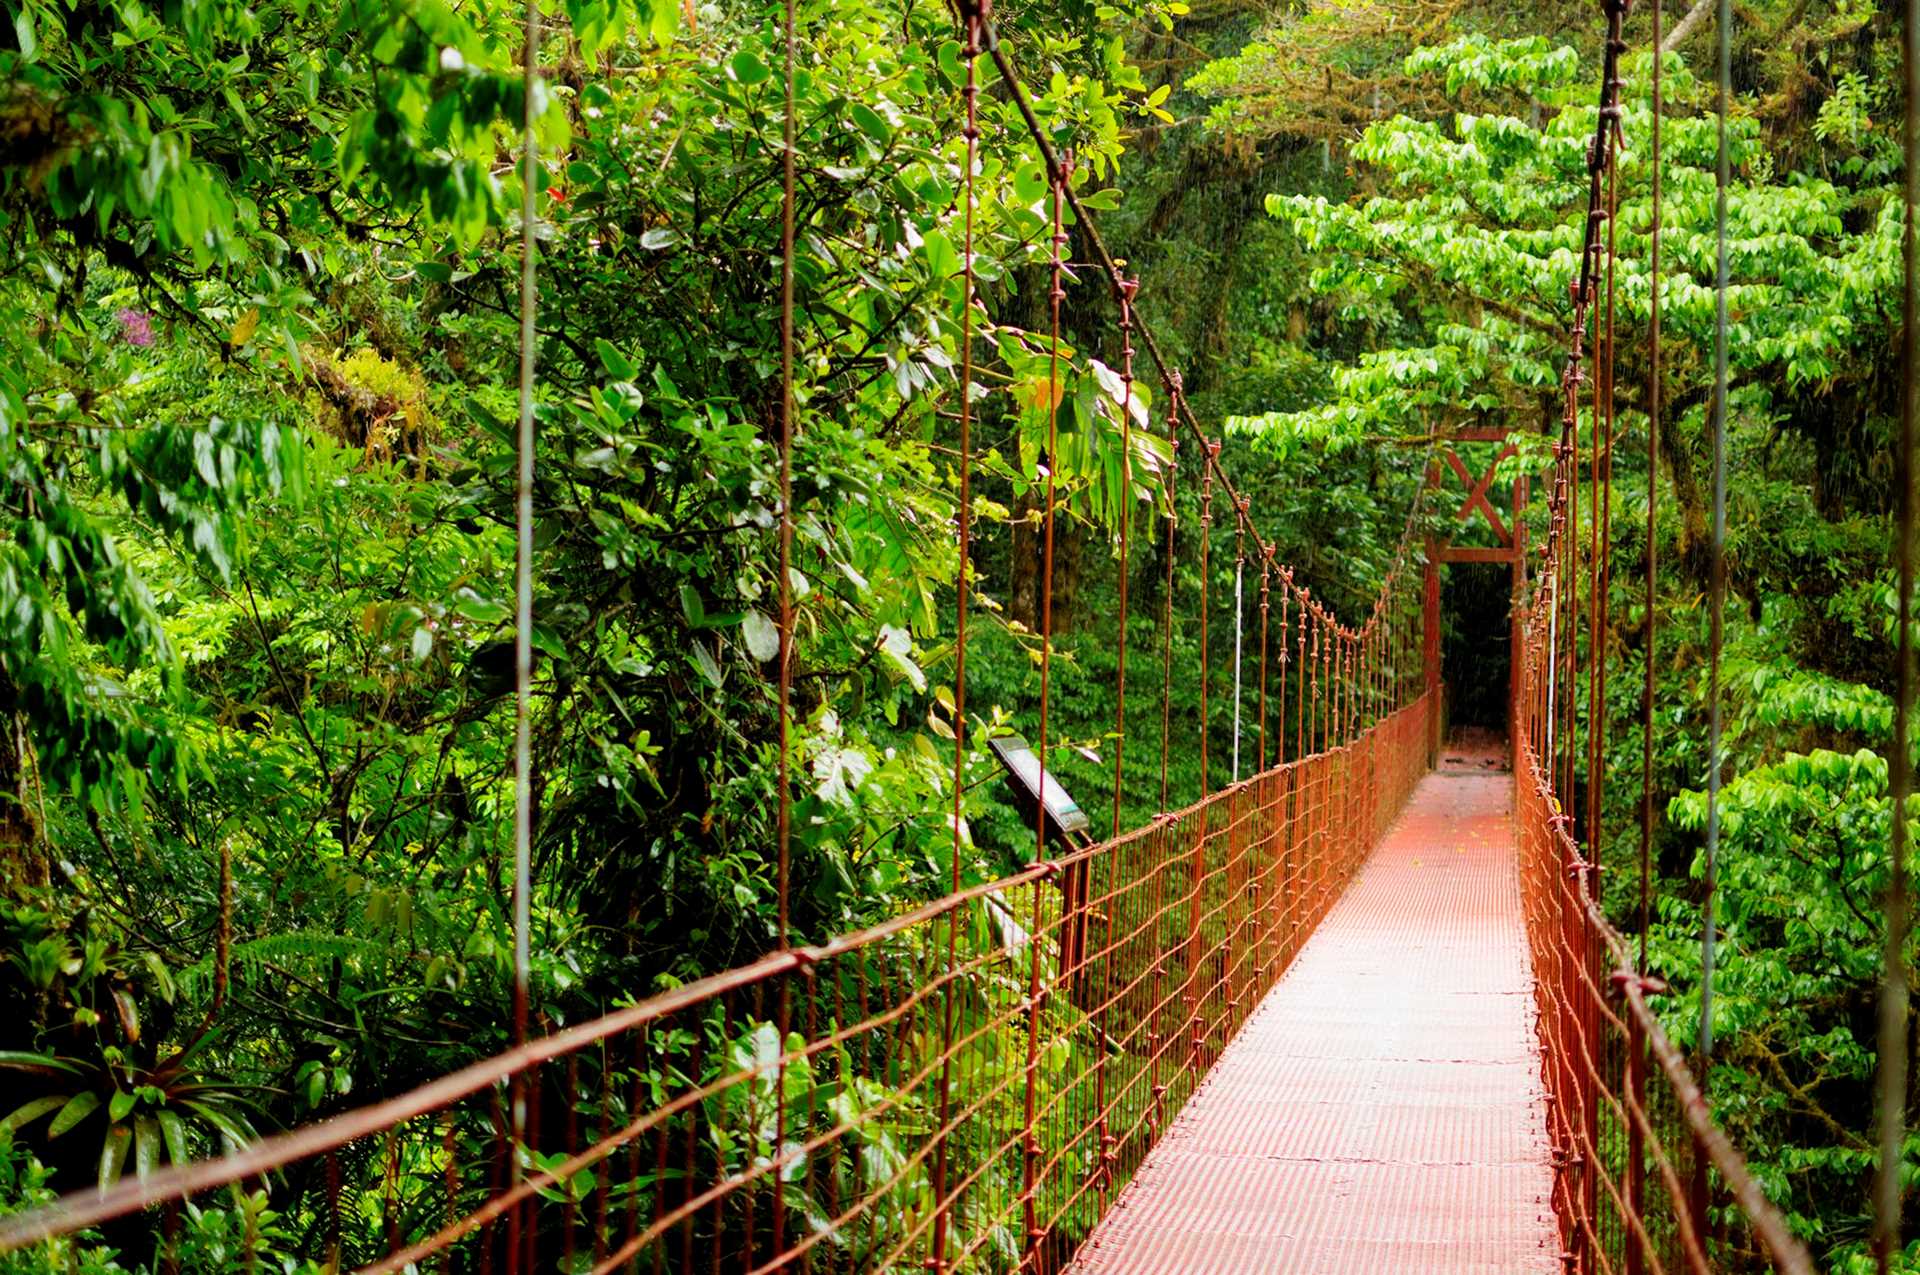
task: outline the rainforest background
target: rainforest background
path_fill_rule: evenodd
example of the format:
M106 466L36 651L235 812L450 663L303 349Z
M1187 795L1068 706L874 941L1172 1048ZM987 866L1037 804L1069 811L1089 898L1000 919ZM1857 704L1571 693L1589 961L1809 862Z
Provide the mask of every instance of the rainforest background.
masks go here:
M488 0L10 0L0 25L0 1209L177 1160L378 1099L507 1042L510 924L513 428L517 363L521 10ZM534 1015L546 1027L751 958L770 948L781 49L776 10L736 0L569 0L549 19L541 96L534 705ZM1552 0L1016 0L997 12L1054 141L1076 154L1081 196L1140 280L1139 311L1184 370L1193 407L1226 434L1224 462L1312 593L1349 617L1373 597L1415 502L1432 435L1498 424L1521 444L1504 477L1545 469L1583 207L1598 6ZM1865 1269L1874 997L1890 803L1893 419L1899 396L1899 29L1876 0L1754 0L1734 6L1728 747L1715 1109L1816 1256L1835 1270ZM945 889L951 840L961 77L953 17L912 0L802 0L797 437L796 930L816 940L937 896ZM1049 350L1047 182L1003 95L983 93L970 718L1032 732L1042 465L1056 474L1054 733L1051 762L1091 813L1108 818L1118 527L1132 518L1132 630L1139 651L1156 642L1166 548L1149 532L1173 498L1183 510L1174 588L1230 605L1233 558L1194 556L1197 484L1168 481L1174 458L1158 428L1133 430L1132 489L1124 487L1113 302L1082 270L1065 301L1061 445L1043 457ZM1639 688L1654 661L1658 900L1651 948L1673 1035L1691 1045L1698 1015L1714 165L1709 6L1670 3L1657 642L1644 642L1649 19L1631 15L1623 157L1604 861L1625 866L1638 851ZM223 1270L247 1227L298 1248L271 1187L213 1201L191 1215L180 1253L188 1270ZM966 874L984 879L1033 855L982 743L968 768ZM1504 591L1449 586L1455 714L1492 713L1505 651L1468 645ZM1176 684L1172 782L1180 800L1198 792L1195 731L1232 751L1232 700ZM69 1270L148 1270L150 1236L111 1230L68 1242ZM1158 808L1159 723L1141 714L1131 732L1124 816ZM1131 406L1159 422L1161 388L1143 378ZM1611 899L1631 930L1631 873L1614 874ZM1211 630L1216 669L1231 667L1232 626ZM1422 504L1419 519L1445 532L1452 508Z

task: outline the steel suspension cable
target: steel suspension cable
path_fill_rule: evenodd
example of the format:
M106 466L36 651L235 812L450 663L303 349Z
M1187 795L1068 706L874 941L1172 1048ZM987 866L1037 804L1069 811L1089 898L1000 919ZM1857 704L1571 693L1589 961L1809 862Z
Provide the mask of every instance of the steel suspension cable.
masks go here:
M1663 0L1651 0L1653 50L1650 134L1651 165L1650 278L1648 342L1646 496L1643 639L1644 671L1642 703L1642 789L1640 811L1639 878L1639 967L1646 969L1650 914L1652 845L1654 821L1654 721L1656 686L1657 590L1657 504L1659 439L1662 391L1661 298L1663 187L1662 130L1663 65Z
M1726 426L1728 363L1728 296L1727 209L1730 168L1728 126L1731 68L1731 0L1719 0L1717 21L1718 91L1716 106L1716 289L1711 432L1713 443L1710 548L1709 735L1702 944L1701 1001L1699 1032L1699 1084L1707 1087L1713 1054L1712 998L1715 969L1717 864L1721 826L1720 805L1722 758L1721 664L1724 638L1726 501Z
M1208 699L1209 681L1209 575L1213 488L1215 471L1210 462L1219 444L1203 439L1204 460L1208 463L1202 474L1202 501L1200 523L1200 549L1199 638L1200 642L1199 683L1198 750L1200 797L1209 795Z
M1269 553L1262 558L1259 607L1260 619L1260 637L1258 707L1258 748L1257 769L1263 774L1268 766L1267 734L1268 720L1268 632L1273 554Z
M1048 414L1040 608L1041 648L1038 753L1043 776L1049 759L1049 720L1052 631L1051 609L1055 544L1054 540L1058 433L1058 409L1062 394L1060 375L1061 333L1061 310L1064 299L1065 249L1070 239L1065 230L1060 183L1051 184L1051 249L1049 298L1050 330ZM1046 859L1046 803L1035 802L1035 861ZM1071 170L1070 155L1065 164Z
M792 475L794 435L796 180L795 66L797 58L796 0L783 0L783 72L780 365L779 447L780 458L777 584L778 623L777 666L777 942L782 951L791 947L791 708L795 612L791 581L794 528ZM776 1143L784 1144L786 1125L786 1087L784 1066L777 1069L774 1082ZM785 1042L791 1025L790 991L787 982L781 982L775 1019L778 1039ZM785 1193L773 1192L772 1219L775 1236L785 1233Z
M955 738L951 819L950 892L959 893L964 849L965 762L969 734L965 717L967 612L969 601L973 350L975 169L979 134L977 64L982 48L984 17L977 6L965 12L964 152L960 387L954 673L952 725ZM953 1038L955 1012L952 974L957 964L958 917L948 917L946 928L946 981L943 990L943 1047L938 1086L938 1108L941 1127L948 1123L951 1107ZM949 1144L943 1137L935 1153L932 1174L933 1219L926 1268L937 1271L945 1269L950 1208L945 1194Z
M1133 366L1134 297L1139 286L1136 280L1121 278L1115 281L1119 287L1123 398L1120 415L1121 435L1121 489L1118 506L1120 537L1118 569L1116 691L1114 726L1114 754L1111 835L1117 838L1122 830L1122 803L1124 784L1124 758L1130 563L1130 529L1133 518L1132 448Z
M1607 166L1607 224L1604 273L1605 301L1595 379L1595 443L1590 498L1589 609L1589 731L1587 771L1587 858L1599 872L1604 852L1602 829L1608 719L1606 700L1607 637L1610 610L1612 481L1616 366L1616 292L1619 129L1609 130L1608 144L1612 151Z
M532 797L531 742L533 496L535 439L533 398L536 364L536 272L538 172L537 114L541 23L537 0L528 0L524 35L523 88L524 104L521 167L521 258L519 304L520 344L515 494L514 785L513 891L512 902L513 952L512 1043L517 1048L527 1041L530 1012L530 974ZM516 1075L509 1094L512 1137L523 1144L529 1137L531 1085ZM518 1255L523 1226L522 1209L515 1207L509 1220L508 1253ZM520 1156L512 1156L511 1183L517 1186L526 1172Z
M793 259L796 239L795 90L796 33L795 0L783 0L783 89L784 93L780 291L781 393L779 425L780 483L777 596L779 613L777 666L778 756L778 805L777 828L778 942L783 949L790 945L790 854L791 838L790 747L794 609L790 576L794 528L792 505L792 460L794 428L795 273Z
M1234 596L1234 665L1232 782L1238 784L1240 777L1242 682L1242 659L1244 616L1244 598L1243 594L1245 555L1244 542L1244 519L1236 521Z
M1657 657L1657 506L1659 432L1661 399L1661 247L1663 204L1662 144L1663 40L1663 0L1652 0L1650 151L1652 165L1649 264L1650 282L1648 344L1645 555L1643 600L1642 779L1639 814L1638 878L1638 946L1635 970L1644 978L1647 969L1651 919L1652 847L1654 820L1654 721ZM1638 1016L1631 1016L1628 1044L1628 1093L1637 1108L1645 1110L1649 1049ZM1636 1212L1644 1208L1646 1174L1645 1133L1637 1120L1628 1126L1628 1192ZM1630 1239L1627 1257L1628 1275L1643 1275L1647 1252L1637 1234Z
M1175 584L1177 501L1177 481L1179 473L1179 431L1176 423L1181 384L1179 374L1175 371L1163 383L1167 392L1170 448L1166 497L1165 577L1163 584L1163 665L1159 809L1163 814L1169 811L1169 763L1171 728L1170 698L1171 694L1173 630L1173 600Z
M528 0L524 38L523 92L525 97L521 166L521 260L519 304L520 340L515 505L516 543L514 826L514 1044L524 1042L528 1018L530 970L531 778L530 748L534 433L533 393L536 363L536 283L538 148L536 133L541 22L537 0Z
M1908 1071L1910 986L1906 950L1911 921L1908 873L1908 807L1912 784L1911 726L1915 681L1911 631L1913 622L1916 449L1920 442L1920 293L1920 264L1916 260L1916 233L1920 233L1920 3L1909 0L1904 7L1903 39L1905 95L1903 201L1902 405L1897 447L1896 542L1897 601L1895 717L1889 771L1889 877L1884 904L1886 931L1879 1010L1877 1094L1878 1162L1874 1188L1874 1247L1877 1270L1886 1275L1900 1246Z

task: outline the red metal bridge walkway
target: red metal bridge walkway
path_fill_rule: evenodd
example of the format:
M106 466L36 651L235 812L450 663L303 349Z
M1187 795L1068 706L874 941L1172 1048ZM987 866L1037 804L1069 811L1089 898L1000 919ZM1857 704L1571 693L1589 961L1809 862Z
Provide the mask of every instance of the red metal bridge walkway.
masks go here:
M1440 771L1422 780L1409 806L1283 977L1255 1011L1078 1256L1077 1275L1399 1271L1547 1273L1561 1270L1532 975L1517 872L1510 775Z

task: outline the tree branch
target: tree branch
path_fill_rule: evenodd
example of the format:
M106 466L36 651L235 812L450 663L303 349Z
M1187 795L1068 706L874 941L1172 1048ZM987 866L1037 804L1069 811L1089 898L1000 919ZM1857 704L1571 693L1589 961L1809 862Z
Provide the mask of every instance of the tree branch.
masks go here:
M1662 54L1670 53L1679 47L1703 22L1714 7L1715 0L1697 0L1692 9L1666 34L1660 48Z

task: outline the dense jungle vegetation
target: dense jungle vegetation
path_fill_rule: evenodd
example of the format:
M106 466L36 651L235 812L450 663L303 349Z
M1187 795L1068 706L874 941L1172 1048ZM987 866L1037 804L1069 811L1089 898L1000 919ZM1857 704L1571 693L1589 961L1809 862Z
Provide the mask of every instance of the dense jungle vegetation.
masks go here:
M10 0L0 27L0 1210L292 1127L422 1082L506 1045L510 952L515 398L519 351L520 7L481 0ZM572 1022L767 951L774 941L774 612L781 103L779 9L735 0L569 0L549 22L540 126L533 1011L543 1025ZM1018 0L996 14L1054 141L1076 152L1081 192L1140 279L1139 309L1183 368L1198 415L1227 434L1224 456L1256 518L1318 596L1349 617L1372 601L1441 432L1497 424L1523 445L1507 476L1547 466L1593 124L1597 6L1567 0ZM1889 536L1899 379L1899 28L1882 0L1749 0L1734 7L1728 776L1714 1079L1718 1114L1823 1263L1864 1270L1895 622ZM800 24L794 928L810 940L901 911L946 890L951 806L960 67L953 17L942 5L802 0ZM1671 2L1666 91L1665 428L1660 456L1658 642L1649 650L1639 589L1644 540L1649 54L1646 13L1631 16L1620 218L1618 454L1604 860L1637 854L1640 680L1655 665L1658 897L1653 959L1676 1041L1689 1045L1699 1006L1714 168L1709 6ZM1029 731L1037 702L1037 476L1046 437L1047 179L1003 94L984 92L975 264L989 328L979 340L975 473L978 590L966 705L971 718ZM1059 525L1051 759L1100 827L1107 817L1119 526L1159 527L1170 452L1136 430L1132 490L1122 487L1114 304L1090 274L1070 287L1059 455L1048 457L1069 510ZM967 796L971 880L1006 872L1034 853L982 743ZM272 1187L194 1210L184 1268L231 1270L234 1236L275 1225ZM1174 787L1197 794L1193 731L1232 748L1232 702L1176 682ZM71 1241L67 1269L108 1275L156 1268L151 1241L125 1231ZM1151 651L1166 560L1151 534L1135 536L1131 639ZM1230 598L1231 554L1198 579L1194 483L1174 487L1184 515L1175 587ZM1158 714L1139 714L1128 820L1157 810ZM1631 873L1610 882L1623 929L1633 924ZM1160 387L1142 378L1133 404L1159 421ZM1212 654L1226 668L1234 634L1216 624Z

